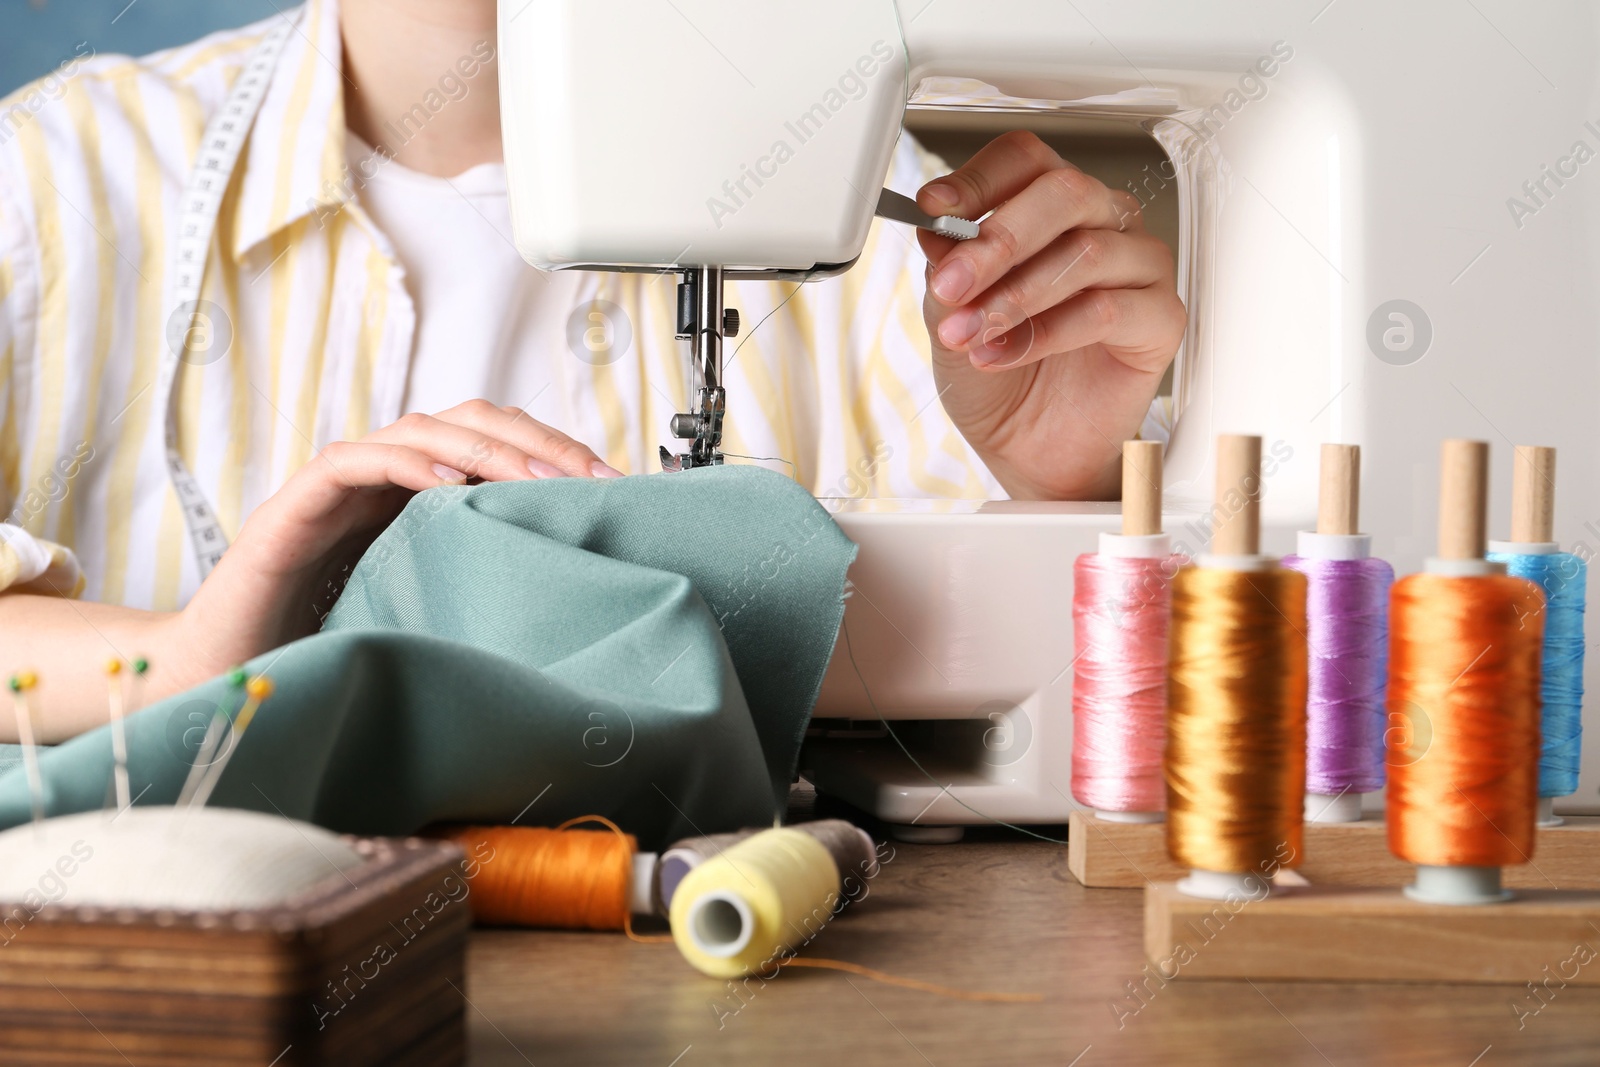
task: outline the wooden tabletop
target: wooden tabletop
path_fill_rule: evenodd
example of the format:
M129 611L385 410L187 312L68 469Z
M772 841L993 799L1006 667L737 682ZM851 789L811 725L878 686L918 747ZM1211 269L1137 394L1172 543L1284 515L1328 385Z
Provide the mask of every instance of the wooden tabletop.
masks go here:
M1511 1064L1592 1065L1600 1061L1600 991L1550 983L1541 1006L1525 986L1275 983L1152 979L1141 950L1142 891L1082 888L1069 876L1064 847L985 829L954 845L897 846L861 903L848 907L805 952L855 962L902 975L971 989L1041 993L1042 1004L966 1003L831 972L786 970L769 983L751 980L741 999L725 984L692 972L671 945L638 945L617 934L475 930L468 963L470 1062L476 1065L644 1064L656 1067L779 1063L953 1065L1051 1064L1062 1065L1404 1065L1498 1067Z

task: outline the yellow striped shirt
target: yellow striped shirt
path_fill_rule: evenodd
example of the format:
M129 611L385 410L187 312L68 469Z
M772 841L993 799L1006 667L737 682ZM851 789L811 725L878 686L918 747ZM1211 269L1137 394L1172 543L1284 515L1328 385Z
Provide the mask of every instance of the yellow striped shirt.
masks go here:
M183 364L173 394L179 449L231 539L249 514L323 445L364 434L399 418L417 319L391 244L372 222L348 180L338 18L334 0L312 0L304 9L151 56L77 58L55 75L0 102L0 484L7 513L0 522L0 586L40 588L144 608L170 609L186 603L201 578L165 463L163 409L154 387L171 310L163 306L179 200L206 128L257 44L279 17L297 19L223 200L201 296L220 309L232 342L212 360ZM949 421L935 393L921 311L924 261L908 231L876 222L860 263L840 278L807 284L789 300L794 284L735 282L728 303L741 309L748 338L728 367L727 452L789 460L799 481L819 495L997 497L1002 491ZM566 389L599 416L605 439L585 442L624 473L651 472L672 411L687 410L687 355L674 335L674 277L596 273L585 277L581 299L605 299L623 308L633 324L633 345L617 363L565 362ZM888 184L909 193L940 171L938 162L905 137L894 159ZM551 345L565 355L567 322L549 323Z

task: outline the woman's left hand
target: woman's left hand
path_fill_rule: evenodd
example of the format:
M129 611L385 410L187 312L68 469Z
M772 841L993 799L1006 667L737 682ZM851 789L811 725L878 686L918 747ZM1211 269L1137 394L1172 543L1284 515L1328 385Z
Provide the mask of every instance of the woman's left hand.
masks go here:
M1177 294L1173 258L1165 243L1145 231L1135 195L1108 187L1069 164L1032 133L1007 133L983 148L965 166L924 186L916 200L928 214L983 219L978 237L962 243L921 230L918 239L930 262L924 315L933 345L933 366L939 395L954 423L1014 499L1105 499L1117 496L1120 443L1135 436L1185 332L1185 309Z

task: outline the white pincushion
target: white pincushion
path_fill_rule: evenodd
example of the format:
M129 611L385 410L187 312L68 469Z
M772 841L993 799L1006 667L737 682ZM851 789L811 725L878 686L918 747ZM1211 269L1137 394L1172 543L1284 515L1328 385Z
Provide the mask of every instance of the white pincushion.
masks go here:
M261 908L276 905L322 881L366 862L348 842L325 830L279 816L230 809L147 807L58 817L0 832L0 904L22 904L31 912L53 902L70 907L138 908L201 911Z

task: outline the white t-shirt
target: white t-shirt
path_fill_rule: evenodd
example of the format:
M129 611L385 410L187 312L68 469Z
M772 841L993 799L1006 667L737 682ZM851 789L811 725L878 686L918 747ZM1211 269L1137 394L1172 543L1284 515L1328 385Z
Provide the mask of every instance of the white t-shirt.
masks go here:
M513 246L506 172L503 163L482 163L452 178L431 177L373 155L373 149L350 133L348 153L353 175L372 174L359 193L362 205L392 244L405 273L405 284L417 309L417 324L403 410L433 413L475 397L526 408L530 415L598 448L602 432L598 421L564 403L566 392L554 387L566 353L551 346L564 344L564 324L578 302L584 276L579 272L542 272L525 263Z

